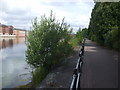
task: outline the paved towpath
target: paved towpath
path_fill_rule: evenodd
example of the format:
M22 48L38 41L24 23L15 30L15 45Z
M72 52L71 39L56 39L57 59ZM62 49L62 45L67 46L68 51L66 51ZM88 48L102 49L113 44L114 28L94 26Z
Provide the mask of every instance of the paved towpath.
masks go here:
M81 88L118 88L118 69L119 71L118 66L119 54L116 52L112 50L110 50L104 47L102 47L91 41L87 39L85 43L85 49L83 65L82 70L83 68L81 79Z

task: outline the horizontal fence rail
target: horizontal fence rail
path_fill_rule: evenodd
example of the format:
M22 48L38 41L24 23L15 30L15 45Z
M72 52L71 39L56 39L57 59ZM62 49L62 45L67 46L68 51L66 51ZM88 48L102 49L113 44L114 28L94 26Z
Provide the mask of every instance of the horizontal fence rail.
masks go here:
M79 57L75 68L73 73L72 80L70 87L70 90L80 90L80 78L82 71L83 58L84 52L84 47L85 39L84 39L80 48Z

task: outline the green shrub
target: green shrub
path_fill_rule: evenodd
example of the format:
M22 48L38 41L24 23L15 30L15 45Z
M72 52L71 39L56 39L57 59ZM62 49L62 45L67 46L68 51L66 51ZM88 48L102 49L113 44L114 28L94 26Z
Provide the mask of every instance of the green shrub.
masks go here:
M92 41L97 41L97 39L95 35L92 35L91 38Z
M70 40L70 42L69 42L72 46L74 48L79 45L79 41L77 37L76 39L76 36L73 36Z
M38 83L39 85L41 81L45 78L48 73L48 70L47 69L43 67L40 67L38 68L34 71L32 71L32 86L35 87Z
M108 33L104 34L104 45L106 45L108 47L112 48L113 44L112 46L112 34L110 30Z
M57 63L61 62L61 58L62 58L70 54L71 49L72 51L72 47L69 43L71 31L70 25L68 25L64 22L64 18L62 21L63 22L58 22L53 15L51 11L50 17L47 18L45 15L41 17L41 21L38 21L36 17L33 23L32 29L29 33L27 46L28 48L26 52L26 60L28 63L36 68L39 67L43 67L47 69L48 71L54 67Z
M120 51L120 41L119 36L120 32L118 28L119 27L113 27L111 31L109 31L104 35L105 41L105 45L111 48L113 48L118 51Z
M41 82L45 77L51 69L52 69L64 59L64 57L68 56L72 51L72 46L69 42L71 38L72 28L71 30L70 25L66 24L63 18L62 22L57 21L55 17L54 15L53 17L52 11L49 17L43 16L42 16L40 21L38 21L36 17L34 20L33 25L30 32L29 33L27 47L28 47L26 53L26 59L27 63L34 67L35 69L36 70L32 72L32 79L33 85L35 85Z
M88 29L88 33L89 39L90 37L93 41L94 40L101 45L106 45L107 47L114 48L116 50L120 51L120 37L119 39L120 31L120 19L119 21L120 13L120 2L116 3L108 2L110 3L103 2L105 3L97 2L94 7L91 14L91 17ZM96 37L93 36L95 35Z
M81 29L79 28L76 34L76 37L78 40L79 45L82 41L84 37L83 38L83 33Z

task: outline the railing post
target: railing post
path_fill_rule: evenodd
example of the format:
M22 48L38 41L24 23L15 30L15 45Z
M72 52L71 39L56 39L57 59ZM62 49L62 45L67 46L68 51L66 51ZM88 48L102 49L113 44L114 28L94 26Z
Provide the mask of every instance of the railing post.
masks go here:
M73 76L72 81L70 88L70 90L76 90L76 86L77 76L77 69L75 68L73 72Z
M81 90L80 85L80 78L82 71L83 58L84 52L84 47L85 39L84 39L81 46L79 54L79 58L75 69L74 70L72 81L70 88L70 90Z

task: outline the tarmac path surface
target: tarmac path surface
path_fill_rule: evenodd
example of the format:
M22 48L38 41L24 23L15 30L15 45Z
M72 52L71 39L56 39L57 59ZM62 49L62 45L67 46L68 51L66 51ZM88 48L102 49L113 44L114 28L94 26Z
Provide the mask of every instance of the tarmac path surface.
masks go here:
M118 65L119 55L116 51L107 49L107 48L100 46L93 42L87 39L86 39L85 43L85 47L84 50L85 48L83 63L82 69L81 82L81 88L118 88L118 84L119 78L118 79L119 73L117 72L120 72L120 69L118 69Z

